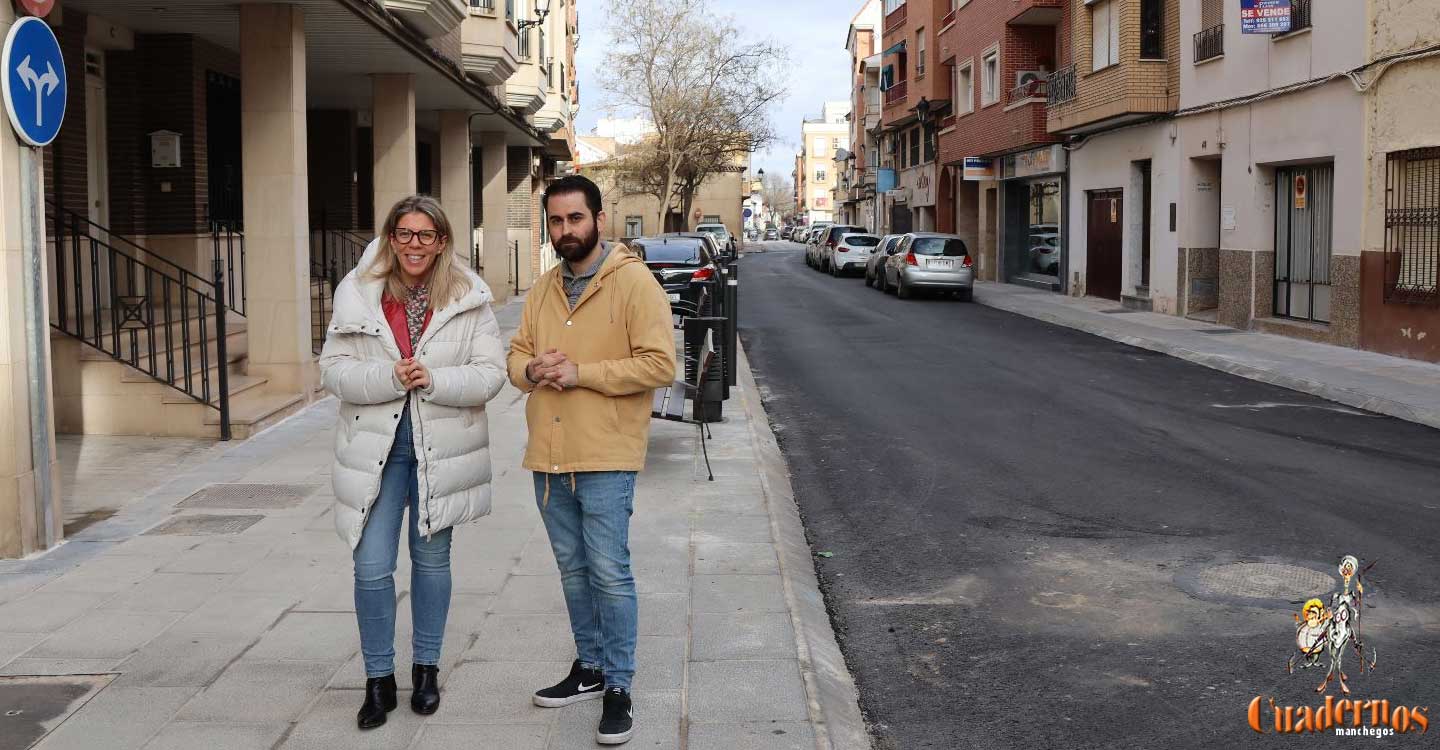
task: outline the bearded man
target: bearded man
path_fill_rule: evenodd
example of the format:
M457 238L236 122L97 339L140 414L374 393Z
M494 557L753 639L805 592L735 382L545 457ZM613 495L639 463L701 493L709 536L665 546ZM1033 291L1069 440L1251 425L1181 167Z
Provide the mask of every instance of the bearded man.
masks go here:
M637 473L644 468L653 390L671 384L677 371L669 298L641 259L623 245L600 242L605 220L600 189L589 179L576 175L555 181L542 197L554 250L563 262L540 278L526 300L521 324L512 341L508 359L509 376L514 385L529 394L526 413L529 436L523 466L533 472L536 498L560 573L577 655L569 675L556 685L536 691L532 699L537 706L557 707L603 697L603 711L595 739L601 744L621 744L632 738L634 722L630 689L635 671L638 607L628 542Z

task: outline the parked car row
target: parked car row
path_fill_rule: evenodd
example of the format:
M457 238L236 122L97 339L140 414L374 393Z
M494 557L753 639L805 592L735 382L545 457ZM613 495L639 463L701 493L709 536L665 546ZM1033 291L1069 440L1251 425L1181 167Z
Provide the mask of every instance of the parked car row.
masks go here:
M908 299L919 293L939 293L969 302L973 299L974 263L963 240L956 235L931 232L915 232L878 236L866 232L863 227L844 225L828 225L812 229L798 240L806 242L805 263L812 268L838 277L855 273L863 274L867 286Z

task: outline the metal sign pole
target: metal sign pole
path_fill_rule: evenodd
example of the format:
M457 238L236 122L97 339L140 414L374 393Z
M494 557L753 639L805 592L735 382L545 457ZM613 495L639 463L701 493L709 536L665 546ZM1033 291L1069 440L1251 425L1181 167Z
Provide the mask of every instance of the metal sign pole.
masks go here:
M32 461L35 480L35 517L39 526L38 539L43 549L52 548L58 541L55 528L52 471L53 456L50 434L51 418L48 335L49 331L45 300L44 218L42 200L42 158L39 147L20 147L23 253L22 265L28 277L23 287L25 328L29 374L28 382Z

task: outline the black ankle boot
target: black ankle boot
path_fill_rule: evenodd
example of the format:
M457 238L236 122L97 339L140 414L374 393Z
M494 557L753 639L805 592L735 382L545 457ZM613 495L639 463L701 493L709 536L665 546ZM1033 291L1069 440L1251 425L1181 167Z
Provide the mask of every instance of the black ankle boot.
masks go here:
M440 702L440 696L438 684L438 667L433 665L425 665L415 664L412 668L412 680L413 690L411 702L412 708L419 715L431 715L437 710Z
M362 730L376 728L386 723L387 718L386 713L397 708L396 682L393 674L378 678L367 678L365 690L365 701L358 713L357 718L358 727Z

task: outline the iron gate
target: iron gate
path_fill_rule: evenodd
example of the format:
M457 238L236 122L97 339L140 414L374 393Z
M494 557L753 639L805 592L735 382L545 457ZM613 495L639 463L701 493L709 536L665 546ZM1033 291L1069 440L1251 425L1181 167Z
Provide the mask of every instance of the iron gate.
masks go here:
M1328 323L1331 318L1331 268L1333 221L1334 168L1332 164L1280 168L1276 171L1276 211L1274 313L1278 316Z

